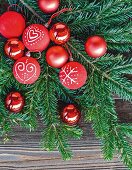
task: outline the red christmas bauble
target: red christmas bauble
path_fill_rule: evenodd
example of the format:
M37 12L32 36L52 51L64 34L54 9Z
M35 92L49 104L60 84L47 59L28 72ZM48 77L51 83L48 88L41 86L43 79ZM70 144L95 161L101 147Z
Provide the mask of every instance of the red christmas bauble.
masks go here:
M23 34L23 37L22 37L24 45L32 52L40 52L46 49L50 42L49 33L46 27L42 25L38 24L33 24L29 26L25 29L25 30Z
M77 89L81 87L86 83L87 77L87 72L84 66L81 64L77 62L69 62L63 66L60 71L59 75L60 81L62 84L64 86L69 89Z
M24 99L22 95L18 92L12 92L8 94L5 101L5 105L7 109L11 112L17 113L21 111L23 109L24 105Z
M79 121L81 116L81 112L77 109L75 105L71 104L70 104L66 106L61 113L61 118L63 122L69 125L76 125Z
M56 11L58 9L60 2L59 0L38 0L38 4L40 9L45 13L52 13Z
M13 67L13 74L17 81L23 84L33 84L38 78L40 74L40 66L36 59L35 59L31 57L23 57L19 59L18 59L15 63Z
M68 60L69 56L67 52L63 47L59 46L54 46L50 48L49 48L46 54L46 60L49 65L56 68L61 68L65 63L66 65L66 63Z
M98 58L102 56L106 53L107 49L107 44L104 38L103 38L99 36L91 36L93 37L89 37L86 42L85 47L85 49L88 55L93 58Z
M19 13L14 11L10 11L3 13L0 17L0 32L4 37L8 38L19 37L23 32L25 28L25 20L23 16Z
M25 47L23 43L17 38L11 38L13 39L8 39L4 47L5 54L12 59L16 60L23 56L24 55L24 51Z
M52 27L49 32L50 38L54 43L59 44L63 44L67 42L70 38L70 30L68 26L65 24L60 22L55 24L52 26Z

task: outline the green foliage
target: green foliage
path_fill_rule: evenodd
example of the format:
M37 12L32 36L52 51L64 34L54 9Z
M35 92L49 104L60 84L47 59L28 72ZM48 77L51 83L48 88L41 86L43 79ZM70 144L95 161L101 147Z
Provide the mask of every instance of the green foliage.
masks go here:
M132 37L131 33L132 23L128 21L128 22L121 25L122 26L117 25L113 28L112 29L109 25L109 27L103 28L103 27L98 30L97 33L100 35L104 36L107 41L109 48L109 50L114 50L116 53L116 51L123 52L130 52L131 49L132 51L132 43L131 41ZM122 15L123 17L125 16L123 15Z
M92 61L89 60L85 52L83 52L83 48L79 42L73 39L68 45L71 49L72 53L76 56L76 60L80 59L85 61L84 65L89 65L89 70L90 74L85 88L84 95L80 97L80 101L84 108L86 112L85 117L86 121L92 121L93 125L93 128L95 132L96 136L102 139L103 145L103 151L105 159L112 159L114 153L116 149L122 154L121 159L122 157L123 162L131 168L131 151L132 149L127 140L123 136L122 131L117 131L118 122L117 115L114 108L114 102L112 98L111 92L114 92L119 95L122 99L131 100L132 96L131 82L122 76L124 72L125 73L130 73L131 69L132 63L130 59L125 59L120 55L114 56L107 54L103 57L99 59ZM132 133L132 129L131 126L126 126L126 134ZM125 141L121 146L121 140ZM119 68L123 66L124 70ZM118 73L116 70L119 69ZM130 69L128 72L128 67ZM128 136L131 137L131 135ZM116 134L115 132L116 129Z
M125 124L121 123L123 124L118 125L118 129L127 137L132 137L132 123L127 124L123 123Z
M64 160L68 160L71 159L72 153L69 147L67 139L68 137L72 137L78 139L82 136L82 130L80 128L76 127L71 127L64 125L57 125L51 124L53 125L47 126L49 127L45 129L43 135L42 142L41 140L42 147L49 151L55 150L56 146L61 153Z
M102 148L104 156L105 159L110 160L113 158L115 151L115 136L114 136L112 131L110 131L102 142L103 144L103 148Z
M121 158L125 164L129 166L131 169L132 167L132 160L131 162L132 158L132 149L131 145L130 145L125 137L124 137L122 132L121 131L117 132L116 130L115 134L116 133L115 137L116 135L116 140L115 144L118 150L118 152L122 153L121 154Z
M80 139L83 133L79 127L70 127L61 122L60 117L60 113L62 108L62 104L73 103L79 106L85 118L85 122L92 122L92 126L96 135L102 142L102 149L104 156L104 158L109 160L113 158L114 154L117 151L121 156L122 161L130 168L132 168L132 148L130 142L132 135L132 124L120 124L115 109L115 104L112 93L114 93L121 97L122 99L130 101L132 100L132 86L131 81L126 78L125 74L132 74L132 58L124 57L132 48L132 36L131 31L132 25L131 21L132 15L132 0L103 0L99 1L73 0L62 0L61 2L60 9L67 7L71 7L72 11L62 14L53 20L53 23L59 21L67 23L71 30L72 39L67 44L73 55L74 60L83 64L87 70L88 74L88 79L85 85L78 90L69 90L62 86L58 77L59 70L50 67L46 64L45 57L45 52L42 52L42 57L39 61L41 65L41 74L38 80L32 85L23 85L18 83L14 78L12 73L12 69L14 62L4 55L4 44L6 40L1 35L0 40L0 111L0 135L4 137L4 141L8 141L8 133L12 130L12 126L17 125L27 128L30 130L35 130L37 126L37 118L40 117L44 124L44 127L42 135L41 146L48 151L52 151L57 148L60 152L63 159L67 160L71 158L72 154L68 140L70 138ZM27 24L38 23L46 24L51 15L45 15L38 7L36 0L8 0L10 5L17 3L21 7L26 18ZM99 59L93 59L88 56L85 51L84 46L87 37L96 34L102 36L106 39L108 46L108 53ZM9 113L5 108L4 101L7 94L13 90L20 91L25 98L26 103L23 111L18 114ZM20 12L20 8L14 5L11 9ZM4 8L2 7L1 13L3 13ZM35 57L36 57L36 54L31 54Z

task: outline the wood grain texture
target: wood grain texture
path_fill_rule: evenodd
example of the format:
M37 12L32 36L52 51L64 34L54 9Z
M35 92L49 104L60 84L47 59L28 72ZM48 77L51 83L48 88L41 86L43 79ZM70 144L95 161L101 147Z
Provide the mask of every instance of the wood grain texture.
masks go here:
M72 160L68 161L63 161L60 156L57 150L53 152L48 152L41 149L39 143L41 136L41 132L44 127L40 123L40 127L34 132L30 133L27 131L18 127L14 127L14 134L10 134L11 140L9 143L0 145L0 170L127 170L127 168L121 163L118 155L111 161L104 161L101 151L101 142L94 137L93 131L90 124L86 124L82 121L80 124L84 131L84 135L81 140L73 140L69 141L71 145L74 155ZM116 107L118 114L119 112L120 121L127 122L132 122L132 106L130 103L124 102L120 100L116 100Z

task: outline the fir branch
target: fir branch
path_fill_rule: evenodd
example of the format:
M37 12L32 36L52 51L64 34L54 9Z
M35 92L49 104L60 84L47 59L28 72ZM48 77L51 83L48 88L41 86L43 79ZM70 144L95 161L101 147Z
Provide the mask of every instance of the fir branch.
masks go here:
M49 124L45 130L44 128L44 131L42 135L42 137L41 144L43 148L49 151L53 151L55 148L59 148L57 149L59 150L61 154L63 159L66 160L67 160L71 159L72 155L72 153L69 147L69 145L67 139L67 138L72 137L78 139L82 136L82 130L80 128L76 127L71 127L61 124L50 124L50 126Z
M121 140L123 140L123 135L117 136L117 134L115 134L114 130L117 126L117 115L114 109L114 103L111 101L113 100L110 92L115 90L118 95L119 93L121 97L130 100L132 96L131 85L127 80L121 77L118 77L123 72L117 74L117 75L112 74L112 72L106 73L104 67L102 72L103 63L99 65L99 60L103 60L104 59L99 59L94 61L89 60L85 53L79 51L83 51L83 47L79 44L74 42L71 43L75 45L74 46L69 43L68 44L71 49L76 56L79 56L84 59L89 66L92 70L86 87L84 99L82 97L82 103L86 105L88 104L88 111L86 114L86 120L89 120L93 122L93 127L97 137L100 137L103 141L104 146L103 147L104 155L106 159L112 159L114 152L114 151L117 147L122 156L122 160L123 160L125 164L131 167L131 149L128 142L125 141L121 146ZM129 60L124 64L124 59L118 56L118 60L110 59L110 64L107 65L112 66L112 68L116 66L118 69L118 65L128 64ZM110 143L112 139L113 143ZM125 149L120 149L122 148L127 148ZM117 77L119 78L117 80L116 77ZM108 57L108 61L109 63L109 59ZM114 66L113 67L112 64L113 63ZM110 86L112 85L113 87Z
M25 93L26 98L26 102L29 104L26 104L25 110L25 114L28 115L29 119L28 122L30 130L30 131L36 129L37 125L37 115L39 102L38 98L39 100L38 95L39 85L41 82L41 80L38 80L35 84L30 86L31 87L27 87L28 92Z
M29 2L27 3L22 0L18 0L29 10L29 12L30 10L33 15L34 16L35 16L41 20L39 21L43 21L41 22L45 23L45 20L39 15L37 13L32 7L31 9L31 2L27 1ZM34 5L34 2L32 0L32 5L36 6L38 5ZM27 4L30 3L30 5Z
M89 60L87 56L85 55L87 54L83 54L78 50L74 47L75 46L77 45L77 42L71 42L74 43L74 45L74 46L71 43L68 43L69 47L73 50L73 52L82 57L85 61L86 62L88 63L90 67L92 67L93 70L95 70L103 77L107 80L107 83L109 83L109 88L110 86L111 90L117 94L118 94L123 98L127 100L131 100L132 98L132 91L129 87L129 85L127 86L126 87L124 83L121 83L121 81L124 79L120 77L120 82L119 81L118 82L119 78L110 76L110 74L105 73L107 72L102 72L102 70ZM126 83L127 85L127 81L125 81ZM80 46L82 47L81 43ZM79 47L79 44L78 45ZM82 52L82 49L81 50Z
M102 148L104 156L104 158L108 160L112 160L115 152L115 136L114 136L112 131L110 131L105 137L102 142L103 145Z
M62 124L58 125L53 124L49 126L44 130L43 136L41 142L43 148L49 151L53 151L56 147L58 148L64 160L68 160L71 159L72 153L70 150L67 140L68 137L71 137L76 139L80 139L80 138L82 135L82 130L80 128L76 127L70 127Z
M22 123L22 124L29 120L29 116L27 114L21 113L22 114L19 113L17 114L9 114L8 120L10 121L12 126L15 126L17 123L17 125L21 125L21 121Z
M68 22L69 25L75 35L77 34L75 33L81 34L79 33L84 33L84 31L88 34L89 31L94 30L91 32L95 33L98 28L101 29L106 29L104 28L110 26L115 25L123 25L120 23L128 22L129 18L131 18L132 14L131 11L132 8L130 4L126 2L118 0L115 1L113 0L109 1L105 1L97 3L85 3L77 6L75 5L80 3L75 3L75 4L72 12L62 16L63 17L63 21ZM76 19L76 20L74 19L75 17ZM79 10L79 15L78 13Z
M46 149L48 151L52 151L57 147L56 138L53 126L51 125L47 127L46 127L43 132L42 135L41 144L42 148Z
M104 156L107 159L112 159L114 153L116 149L121 153L121 158L125 164L132 168L132 149L128 141L132 134L131 125L121 124L118 123L117 113L115 112L114 103L112 96L112 92L113 92L121 96L121 98L128 100L132 100L132 95L131 82L124 77L123 74L132 74L131 59L125 59L120 55L107 54L100 58L95 60L88 57L84 50L84 45L73 39L68 43L69 47L75 56L77 61L83 64L86 68L89 74L89 78L85 86L79 90L71 91L63 87L60 83L58 77L58 70L50 68L45 61L45 54L43 53L40 61L42 69L42 72L38 80L35 84L28 86L19 84L14 78L12 72L12 67L14 62L9 59L4 57L5 56L3 48L5 41L1 36L0 38L0 55L1 61L0 66L0 96L1 94L0 103L0 135L4 136L6 142L8 132L11 131L11 126L20 125L30 129L36 127L37 123L37 113L39 113L46 127L43 131L42 140L42 147L50 151L54 150L56 147L61 152L63 159L70 159L72 155L68 142L68 139L72 137L78 139L82 136L82 130L78 127L70 127L62 123L61 124L58 105L58 100L62 100L66 102L72 102L78 104L84 113L86 121L92 121L95 133L98 138L102 139ZM131 29L132 5L131 0L109 0L101 1L97 3L96 1L92 2L84 0L65 0L60 7L71 7L72 5L73 10L62 15L55 19L58 21L62 21L67 23L71 29L72 35L83 42L86 40L86 36L96 34L103 36L107 41L108 45L108 49L121 52L129 52L131 49ZM40 23L40 22L44 23L51 16L42 14L44 13L39 9L36 0L8 0L10 4L16 3L21 6L27 19L30 24L34 22ZM5 95L12 89L22 90L27 102L23 112L15 115L10 113L5 109L4 102ZM16 7L15 10L19 11Z
M114 102L113 102L111 94L109 89L106 84L102 81L104 81L103 79L100 83L100 77L97 76L94 71L94 75L91 75L91 77L88 84L87 85L85 92L87 95L87 97L84 97L83 101L87 103L88 102L90 102L90 105L91 107L88 106L88 111L86 114L86 121L90 120L91 121L93 122L93 126L95 133L97 137L103 138L109 134L110 125L109 124L109 117L112 117L113 121L117 120L117 116L115 111L113 110L114 106ZM98 83L98 89L96 86ZM89 101L89 98L91 98L91 101ZM98 93L99 92L101 93Z
M41 101L40 108L40 114L43 120L47 127L44 130L42 137L41 144L43 148L49 151L52 151L57 147L61 154L64 160L68 160L71 158L72 154L69 148L68 142L67 141L67 137L71 137L80 138L82 134L82 131L78 128L72 128L65 126L63 126L58 119L59 117L57 112L58 108L56 94L56 82L54 85L54 79L51 79L50 73L51 75L52 71L53 70L48 67L50 66L46 66L45 72L46 74L41 75L43 76L45 75L42 82L41 83L42 86L45 90L45 92L42 92L41 96L43 99L43 101ZM54 73L53 76L54 78Z
M118 124L117 129L118 130L122 132L124 136L125 136L129 139L132 139L132 123L128 124L124 123L120 124Z
M43 88L44 90L45 88L45 92L41 91L43 92L40 94L42 99L43 97L43 101L41 101L40 106L40 114L44 122L47 126L46 130L45 128L44 130L41 142L42 147L47 150L50 151L54 150L57 147L59 150L63 158L63 159L67 159L71 158L71 153L69 149L67 148L69 147L66 141L65 135L64 137L62 134L63 133L59 133L59 129L58 127L59 121L57 118L57 99L56 97L54 84L49 80L49 67L47 66L45 70L46 72L46 76L45 74L41 76L45 76L41 84Z
M65 135L66 133L69 138L71 137L75 139L80 139L82 137L83 133L82 129L80 129L80 128L76 126L77 127L71 127L67 125L64 124L63 127L62 132L63 130Z
M12 132L12 126L19 125L25 127L26 127L27 123L28 124L27 122L29 118L26 114L22 113L16 114L11 114L6 108L5 110L5 106L3 98L1 98L0 101L0 107L1 105L0 110L0 136L4 137L3 138L3 141L6 142L7 142L8 138L9 140L9 135L8 135L11 130ZM23 126L24 125L26 126Z
M72 153L70 149L69 148L69 144L68 146L67 142L66 138L65 138L63 133L53 125L54 131L56 137L58 148L58 149L62 155L63 159L66 160L70 160L72 156Z
M118 74L132 74L132 64L129 64L125 65L123 67L123 65L115 67L115 68L109 70L109 72L115 73Z
M54 84L50 81L49 76L49 68L50 67L46 66L46 74L42 74L42 80L40 89L45 89L45 91L42 90L40 94L39 94L43 100L43 101L40 102L40 115L41 115L44 122L44 123L48 125L49 124L56 123L58 122L57 117L57 99L55 93L55 88Z
M132 89L131 82L125 78L120 76L114 76L110 78L108 78L107 82L109 86L112 91L113 92L118 95L123 99L130 101L132 100Z
M79 97L79 93L78 95L76 90L69 91L66 87L65 89L64 85L63 87L59 80L58 74L59 73L54 71L56 70L52 70L50 75L49 76L49 77L53 83L55 87L56 86L55 90L58 98L58 99L62 100L67 103L73 103L71 102L76 103L77 103L77 97ZM76 98L74 97L76 94Z
M132 148L130 144L128 142L124 136L123 138L123 135L121 131L117 131L117 129L115 129L115 144L118 150L119 153L120 151L121 155L121 159L123 160L124 164L126 164L131 170L132 166Z
M101 22L102 24L106 24L106 25L110 24L114 24L116 21L116 24L126 21L130 16L131 18L132 13L131 12L132 6L128 3L118 0L115 1L113 0L111 1L104 1L103 6L102 4L102 8L99 13L98 18Z
M7 110L6 112L2 101L0 98L0 107L1 105L0 110L0 136L2 136L4 141L4 142L8 140L8 137L7 137L10 130L11 130L11 126L9 122L7 121L7 117L8 113Z
M132 74L132 59L130 58L131 59L127 58L129 59L124 59L122 56L121 59L114 63L113 66L110 66L110 69L107 70L107 72L112 74L113 75L117 75L128 74Z
M64 160L68 160L71 159L72 155L72 153L70 149L69 150L69 146L67 140L66 133L64 133L63 126L59 126L54 124L50 124L46 129L45 128L42 136L41 144L43 148L49 151L53 151L56 148L58 148L59 152L61 153L62 157Z
M131 48L132 50L132 45L131 41L132 37L131 31L132 23L131 21L128 21L128 23L123 24L120 26L118 26L118 25L113 28L109 27L103 28L103 27L98 29L97 32L98 35L103 36L106 40L107 41L109 50L112 50L122 52L130 52Z

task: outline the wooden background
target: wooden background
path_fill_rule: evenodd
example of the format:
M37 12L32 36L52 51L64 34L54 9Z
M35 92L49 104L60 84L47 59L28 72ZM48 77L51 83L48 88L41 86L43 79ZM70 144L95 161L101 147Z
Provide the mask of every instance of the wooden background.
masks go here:
M18 127L14 127L14 134L10 134L11 140L9 143L0 145L0 170L128 170L121 162L118 155L111 161L104 161L101 151L101 142L95 138L90 124L86 124L82 121L80 125L84 131L84 135L81 140L70 140L71 145L74 155L72 160L68 161L63 161L60 156L60 154L56 151L48 153L47 151L43 151L40 147L39 143L41 135L42 127L41 123L40 126L35 133L30 133L25 130ZM132 122L132 105L119 99L116 99L116 106L119 117L121 122ZM7 8L6 0L0 0L0 12L5 11Z
M61 160L60 154L56 151L48 153L47 151L43 151L40 147L39 143L41 135L42 125L38 128L36 132L29 133L29 132L25 130L18 127L14 127L14 134L11 134L11 139L10 143L0 145L0 170L81 170L118 170L127 170L127 169L121 162L118 155L115 155L115 158L111 161L104 161L103 158L101 151L101 142L95 138L90 124L84 124L82 121L80 124L84 131L84 135L82 139L80 140L72 140L70 141L72 149L74 154L73 159L69 161L65 161ZM120 121L125 122L132 122L132 105L119 99L116 100L116 105L117 111L119 115Z

